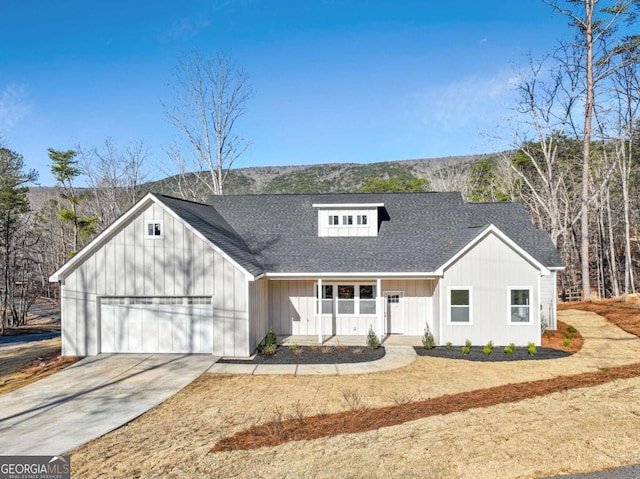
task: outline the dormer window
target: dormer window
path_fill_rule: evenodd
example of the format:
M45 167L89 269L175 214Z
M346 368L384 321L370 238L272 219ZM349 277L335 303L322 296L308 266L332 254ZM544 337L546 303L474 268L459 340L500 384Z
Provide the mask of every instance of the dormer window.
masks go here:
M162 238L163 230L161 221L148 221L146 224L146 237L148 238L155 239Z
M380 208L384 208L384 203L325 203L311 205L318 210L317 216L318 236L323 237L372 237L378 235L379 215Z

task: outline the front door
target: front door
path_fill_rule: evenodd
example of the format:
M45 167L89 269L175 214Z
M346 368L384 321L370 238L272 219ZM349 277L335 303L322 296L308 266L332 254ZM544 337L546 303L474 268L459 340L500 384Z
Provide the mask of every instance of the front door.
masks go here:
M404 293L400 291L390 291L384 293L386 300L386 325L388 334L404 334L404 323L403 300Z

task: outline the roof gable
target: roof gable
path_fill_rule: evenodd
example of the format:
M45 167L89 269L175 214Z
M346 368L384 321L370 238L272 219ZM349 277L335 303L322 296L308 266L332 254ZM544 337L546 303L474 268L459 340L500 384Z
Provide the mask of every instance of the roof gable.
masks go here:
M210 206L178 199L166 196L149 193L133 206L51 275L50 281L56 282L61 280L118 233L123 225L127 224L148 208L150 204L154 203L162 207L195 234L217 251L246 273L254 276L262 274L263 270L252 255L246 250L246 246L242 240L216 211Z

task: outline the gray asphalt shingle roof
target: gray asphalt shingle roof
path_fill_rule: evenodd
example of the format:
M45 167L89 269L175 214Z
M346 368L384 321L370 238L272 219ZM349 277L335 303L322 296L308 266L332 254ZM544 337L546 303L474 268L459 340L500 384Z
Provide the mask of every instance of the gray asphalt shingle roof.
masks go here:
M535 229L522 205L517 203L497 203L465 204L459 193L392 193L285 195L231 195L210 197L208 206L161 196L163 202L253 274L260 272L280 273L415 272L432 272L447 261L481 232L488 224L493 224L546 267L561 267L562 262L547 233ZM316 203L384 203L383 217L377 237L318 237L317 222L317 209L311 206Z
M251 252L243 239L215 209L208 205L175 198L158 194L154 194L159 200L210 241L221 249L253 275L258 275L265 272L256 258Z

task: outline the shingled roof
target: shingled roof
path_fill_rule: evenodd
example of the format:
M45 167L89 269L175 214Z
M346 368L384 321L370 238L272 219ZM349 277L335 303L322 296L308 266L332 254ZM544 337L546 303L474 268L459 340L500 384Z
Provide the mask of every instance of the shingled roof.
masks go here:
M213 196L208 200L210 207L161 197L170 207L253 274L260 272L275 273L372 273L381 272L410 273L433 272L451 258L492 223L519 246L546 267L562 267L562 262L547 233L535 229L522 205L517 203L496 203L464 204L460 193L415 193L316 194L310 195L241 195ZM318 237L316 203L330 204L359 203L383 203L382 220L377 237Z

